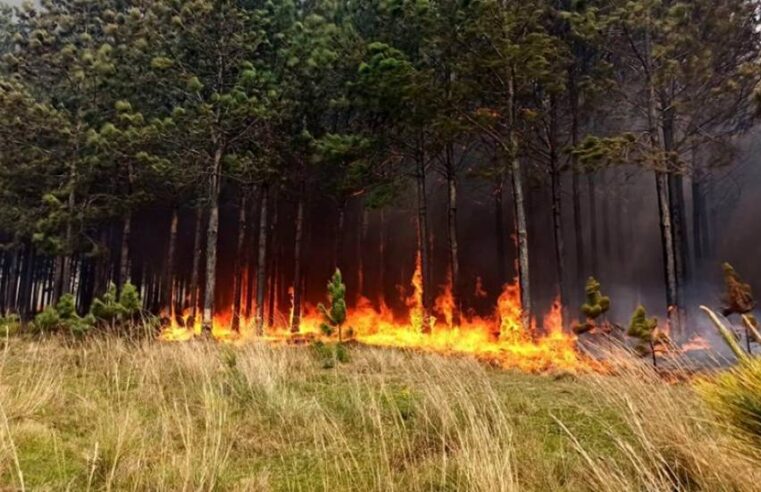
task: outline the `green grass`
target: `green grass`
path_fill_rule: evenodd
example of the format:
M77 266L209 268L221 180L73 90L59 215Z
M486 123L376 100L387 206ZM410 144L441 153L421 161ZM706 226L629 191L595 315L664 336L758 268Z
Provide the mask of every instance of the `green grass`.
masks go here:
M208 342L182 344L134 343L108 336L74 344L61 339L10 338L0 358L0 489L55 490L429 490L444 491L475 490L753 490L760 477L756 449L724 432L689 385L664 384L644 363L623 358L616 376L588 375L572 376L528 375L489 368L472 360L350 346L348 362L325 369L323 355L307 347L248 345L236 348Z

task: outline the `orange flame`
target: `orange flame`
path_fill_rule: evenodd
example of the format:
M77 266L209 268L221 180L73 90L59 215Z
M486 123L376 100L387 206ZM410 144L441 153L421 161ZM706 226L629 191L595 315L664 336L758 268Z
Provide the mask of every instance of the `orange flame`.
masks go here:
M454 303L451 280L444 286L434 306L435 312L444 319L438 325L432 317L429 330L424 330L423 285L421 264L419 256L411 279L412 293L404 299L408 309L408 319L398 320L382 301L377 309L370 300L361 297L356 306L349 311L343 332L365 345L408 349L445 354L469 355L504 368L514 368L530 372L539 372L555 369L577 372L587 370L596 366L578 353L574 336L563 332L560 301L556 301L543 319L543 334L538 336L532 326L523 326L520 290L517 281L505 286L498 300L493 317L463 316L459 326L453 326ZM264 339L271 342L285 342L312 338L316 339L327 338L321 331L322 316L313 306L305 305L298 339L290 334L285 322L280 326L268 327ZM223 342L238 343L256 339L254 321L242 319L240 333L233 332L230 328L231 312L215 315L213 337ZM193 320L187 311L171 321L160 336L163 341L186 341L201 333L200 319Z

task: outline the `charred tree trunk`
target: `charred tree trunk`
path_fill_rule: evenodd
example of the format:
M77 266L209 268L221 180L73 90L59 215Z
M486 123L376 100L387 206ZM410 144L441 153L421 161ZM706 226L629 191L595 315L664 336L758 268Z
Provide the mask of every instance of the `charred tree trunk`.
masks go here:
M244 264L243 265L246 231L246 216L247 198L244 191L240 206L238 221L238 233L236 251L235 265L233 275L234 279L233 298L232 327L233 331L239 332L241 324L240 321L241 315L243 274Z
M291 333L298 333L300 329L302 302L302 253L304 230L304 195L306 191L306 184L302 180L298 199L296 217L296 225L294 245L294 271L293 294L293 310L291 318Z
M423 311L422 330L426 333L430 331L431 301L431 290L432 288L430 266L430 250L427 211L426 182L426 157L422 142L418 146L418 154L416 158L417 212L418 249L421 260L422 284L422 297Z
M200 269L200 265L202 249L203 221L203 214L204 208L199 204L196 211L194 237L192 267L190 285L190 306L193 318L197 317L198 302Z
M168 251L164 282L166 307L169 309L169 316L174 321L176 312L175 291L175 273L176 251L179 218L178 215L178 210L174 207L172 214L170 225Z
M267 266L268 260L267 256L268 236L268 213L269 189L266 184L262 186L261 192L259 212L259 231L257 245L256 287L257 291L256 298L256 334L261 337L264 333L264 318L265 298L267 278ZM273 297L275 289L271 289Z
M213 167L210 181L209 222L207 228L206 275L202 320L202 330L206 335L211 335L213 328L213 323L216 281L217 254L219 223L219 198L221 182L221 166L224 154L224 146L219 142L213 158Z
M454 326L459 326L461 319L461 286L458 237L457 232L457 184L454 166L454 153L451 145L447 145L446 154L448 204L447 208L449 259L449 269L451 276L451 283L454 306L452 316L452 322Z

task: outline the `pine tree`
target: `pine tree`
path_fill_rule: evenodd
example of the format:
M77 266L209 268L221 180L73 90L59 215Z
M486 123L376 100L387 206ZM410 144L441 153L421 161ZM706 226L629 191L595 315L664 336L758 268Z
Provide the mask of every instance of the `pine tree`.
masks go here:
M343 283L341 271L337 269L327 285L329 304L329 308L322 304L318 304L318 308L324 317L324 321L321 325L322 332L329 336L333 334L336 329L338 333L339 342L343 340L342 327L346 320L347 314L347 308L345 299L346 293L346 287Z

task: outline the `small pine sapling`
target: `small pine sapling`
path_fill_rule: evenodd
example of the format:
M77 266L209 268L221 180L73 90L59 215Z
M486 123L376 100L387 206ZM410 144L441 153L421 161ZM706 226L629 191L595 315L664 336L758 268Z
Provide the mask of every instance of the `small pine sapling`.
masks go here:
M590 332L599 328L605 333L610 333L611 329L609 324L605 319L605 315L609 310L611 305L611 301L609 297L602 294L601 289L601 285L594 277L590 277L587 281L585 288L586 301L581 307L581 311L586 319L584 323L576 323L573 327L574 332L578 335ZM602 318L602 322L597 321Z
M95 318L90 314L84 317L80 317L76 311L76 306L74 296L70 294L63 295L55 306L49 306L43 311L36 316L33 324L34 328L42 332L52 332L63 329L67 331L75 337L80 338L87 334L95 324Z
M633 314L627 331L627 335L639 341L635 347L636 352L642 356L651 355L654 367L657 367L656 347L668 345L669 340L667 334L658 329L658 322L657 318L648 318L646 310L643 306L639 306Z
M321 328L324 333L329 336L333 334L336 329L338 331L339 341L342 341L342 326L346 320L347 310L345 299L346 291L346 287L342 281L341 270L337 269L327 285L328 297L331 306L327 307L321 303L317 307L324 317L324 321L321 325Z
M755 339L756 343L761 343L761 336L758 331L758 323L752 313L756 303L753 295L751 286L743 281L734 268L728 263L723 263L724 278L726 290L721 299L723 304L722 313L725 317L735 314L741 316L746 333L746 346L748 353L751 353L751 339Z

